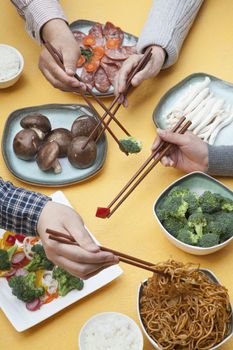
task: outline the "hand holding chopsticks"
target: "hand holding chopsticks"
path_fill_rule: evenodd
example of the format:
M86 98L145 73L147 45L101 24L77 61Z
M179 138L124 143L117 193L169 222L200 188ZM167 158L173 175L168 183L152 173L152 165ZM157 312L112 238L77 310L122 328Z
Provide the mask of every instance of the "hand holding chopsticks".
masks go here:
M120 261L140 268L156 273L164 275L166 275L165 273L160 271L155 268L153 263L139 259L140 258L134 257L129 255L115 250L101 246L99 246L100 250L103 251L112 253L118 257ZM50 239L64 244L71 245L79 246L79 245L72 236L53 230L48 228L47 230L46 228L46 233L48 233Z
M172 144L167 143L163 141L161 142L148 158L139 169L136 173L113 200L107 207L100 207L97 209L96 216L102 218L109 218L118 208L133 191L140 183L162 158L171 148ZM182 117L172 130L173 132L177 132L177 131L181 134L185 133L185 132L191 124L190 120L186 122L182 128L181 126L186 118ZM117 204L112 209L112 207L117 201ZM138 179L138 177L142 172L142 174ZM148 164L152 161L151 165ZM147 165L149 167L146 169ZM122 194L124 196L121 198ZM181 127L179 131L178 130Z

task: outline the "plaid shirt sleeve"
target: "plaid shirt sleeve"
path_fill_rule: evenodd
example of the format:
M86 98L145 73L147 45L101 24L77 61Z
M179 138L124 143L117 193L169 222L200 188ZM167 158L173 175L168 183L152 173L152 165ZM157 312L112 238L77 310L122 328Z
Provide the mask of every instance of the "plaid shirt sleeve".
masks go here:
M37 40L40 44L41 40L40 31L44 24L53 19L61 19L68 22L63 10L58 0L11 0L17 9L19 13L26 21L26 29L30 36Z
M47 202L52 199L48 197L39 193L33 192L19 187L15 187L9 182L4 182L0 177L0 227L9 231L17 233L22 233L28 235L37 235L37 223L42 210Z

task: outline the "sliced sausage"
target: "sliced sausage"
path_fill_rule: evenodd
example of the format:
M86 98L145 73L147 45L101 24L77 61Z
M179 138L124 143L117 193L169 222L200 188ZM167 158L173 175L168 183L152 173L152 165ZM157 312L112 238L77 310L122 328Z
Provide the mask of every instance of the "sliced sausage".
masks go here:
M118 61L126 60L129 56L124 48L120 47L122 48L114 49L107 49L105 52L106 56L109 58L113 60L120 60Z
M100 66L95 74L94 80L95 82L95 86L97 90L103 93L107 92L109 89L111 85L106 73L104 69Z
M121 28L117 27L113 24L110 22L106 22L105 27L104 25L103 33L106 39L119 39L121 44L124 38L124 34Z
M101 65L103 69L104 69L106 73L108 78L112 85L114 85L115 78L119 70L118 66L114 64L106 64L101 62Z
M81 44L83 39L84 39L86 35L82 32L77 30L75 30L74 29L73 34L76 40L79 45Z
M94 77L95 73L88 73L84 67L82 70L81 77L84 83L88 85L90 87L88 88L93 88L95 84L94 79Z
M103 46L104 44L104 40L103 33L102 24L98 23L95 23L91 28L89 31L89 35L91 35L95 38L96 42L96 46Z

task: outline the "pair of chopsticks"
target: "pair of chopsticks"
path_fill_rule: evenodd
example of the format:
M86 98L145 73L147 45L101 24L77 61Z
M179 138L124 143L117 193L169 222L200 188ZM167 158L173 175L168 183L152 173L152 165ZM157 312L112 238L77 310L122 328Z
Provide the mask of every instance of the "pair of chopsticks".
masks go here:
M92 91L84 82L79 75L75 73L74 76L78 81L84 83L88 92L95 100L105 111L107 116L109 113L111 117L125 133L128 136L130 136L129 132L123 126L108 109L103 103ZM123 151L128 155L128 153L124 151L124 150L121 145L120 142L116 136L110 128L106 125L104 121L101 120L101 117L99 113L94 106L89 100L85 94L82 90L83 89L79 89L79 92L83 98L89 106L94 112L97 116L99 120L98 127L102 124L104 125L105 129L107 129L110 134L116 142L121 150ZM62 55L60 53L51 43L45 41L44 46L45 46L60 68L65 71L65 67L64 67ZM82 146L82 149L86 148L87 142L86 144ZM89 137L88 141L88 143L90 139Z
M162 158L173 146L173 145L163 141L162 140L156 148L131 179L127 183L122 189L119 193L107 207L98 207L96 212L96 216L102 218L109 218L119 207L140 183L146 176L156 165ZM181 134L185 133L191 124L191 121L187 121L183 126L182 125L186 119L183 116L173 128L171 132L177 132ZM142 174L138 179L138 177L142 172ZM152 165L149 165L151 162L152 161ZM117 202L114 208L113 206ZM179 130L180 126L182 129ZM121 198L122 194L124 196Z
M112 253L118 257L119 261L138 267L152 272L155 273L163 275L167 275L167 274L155 268L153 263L149 262L143 260L115 250L101 246L99 246L100 250ZM79 246L78 242L71 236L51 229L47 228L45 232L49 234L49 239L65 244L74 245Z
M147 64L150 60L152 55L152 48L148 48L137 65L132 71L127 79L126 83L126 87L124 93L117 95L109 107L110 112L113 108L115 105L115 108L112 113L114 116L122 104L122 102L126 97L131 87L131 82L133 78L139 71L144 69ZM99 123L89 136L88 140L86 142L83 146L85 149L85 147L93 135L96 131L98 127L105 118L107 117L108 113L105 113L102 117L100 122ZM105 124L104 127L98 137L98 139L99 139L106 128ZM107 127L108 126L112 119L110 114L110 117L106 123Z

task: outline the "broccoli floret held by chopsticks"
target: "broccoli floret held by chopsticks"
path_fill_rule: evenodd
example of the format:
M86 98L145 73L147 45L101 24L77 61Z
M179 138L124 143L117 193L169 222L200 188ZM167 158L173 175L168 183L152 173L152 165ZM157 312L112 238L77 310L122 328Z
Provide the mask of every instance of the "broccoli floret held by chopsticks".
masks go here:
M58 293L60 296L64 296L74 289L81 290L83 289L84 283L81 279L70 274L62 268L58 267L56 267L53 271L53 278L57 280L58 284Z
M135 138L131 136L120 140L120 143L125 152L130 153L138 153L140 152L142 148L142 144L140 140L138 140Z

